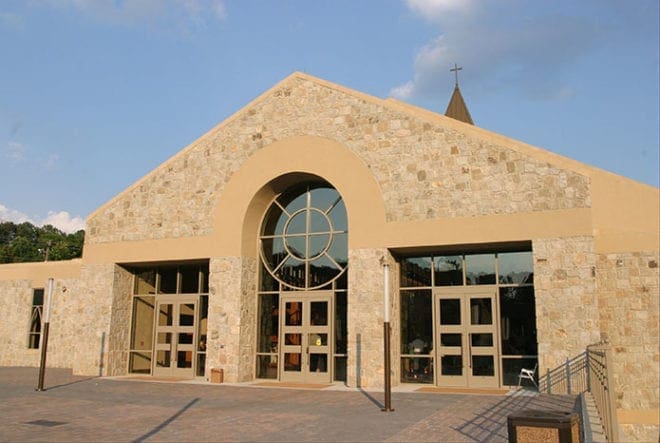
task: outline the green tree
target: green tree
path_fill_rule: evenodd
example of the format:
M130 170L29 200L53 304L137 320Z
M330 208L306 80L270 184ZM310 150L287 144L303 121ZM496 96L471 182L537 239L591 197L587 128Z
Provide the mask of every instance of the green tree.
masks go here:
M66 234L50 224L42 227L37 227L28 222L17 224L10 222L0 222L0 263L32 262L45 260L48 250L48 260L66 260L81 257L84 241L84 230L71 234Z

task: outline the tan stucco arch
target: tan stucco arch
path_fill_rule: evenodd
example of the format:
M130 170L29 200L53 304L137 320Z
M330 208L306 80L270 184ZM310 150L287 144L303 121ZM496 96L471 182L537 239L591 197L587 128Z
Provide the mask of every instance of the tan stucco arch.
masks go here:
M333 185L343 197L347 210L349 226L349 248L360 248L373 243L385 226L385 210L381 190L366 164L346 147L334 140L313 136L294 136L271 144L260 150L249 158L230 179L218 201L213 217L213 242L216 253L221 256L239 256L256 252L256 235L263 213L277 191L268 185L285 176L294 177L298 174L309 174L320 177Z

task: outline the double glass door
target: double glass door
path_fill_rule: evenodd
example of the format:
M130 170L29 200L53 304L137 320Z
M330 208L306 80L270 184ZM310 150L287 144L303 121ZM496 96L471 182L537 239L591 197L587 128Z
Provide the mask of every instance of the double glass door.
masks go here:
M470 290L463 289L459 292L450 292L436 293L434 300L438 371L437 380L439 386L466 387L499 387L499 365L496 303L495 302L495 291L486 289Z
M190 378L194 378L194 360L196 339L195 323L198 304L198 297L176 296L158 296L156 302L157 306L155 332L155 361L153 371L153 376L166 376Z
M289 295L280 295L280 322L281 328L280 335L282 342L280 349L280 380L284 381L330 383L332 379L332 321L333 317L332 306L332 293L316 292L312 293L297 293Z

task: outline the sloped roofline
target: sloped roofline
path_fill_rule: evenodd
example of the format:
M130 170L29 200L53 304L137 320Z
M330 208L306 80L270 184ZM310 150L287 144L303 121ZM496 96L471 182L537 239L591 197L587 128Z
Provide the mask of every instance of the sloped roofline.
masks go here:
M110 206L124 195L141 185L150 177L159 172L178 157L183 155L201 142L211 137L245 113L249 109L268 97L275 91L295 79L300 79L313 82L376 105L409 115L434 125L439 125L462 132L469 136L507 148L512 149L537 160L544 161L554 166L565 169L590 177L596 174L605 174L654 189L655 187L637 181L578 161L491 131L412 105L390 97L382 99L299 71L295 71L261 94L230 116L209 130L204 134L173 155L142 177L89 214L86 219L90 219Z

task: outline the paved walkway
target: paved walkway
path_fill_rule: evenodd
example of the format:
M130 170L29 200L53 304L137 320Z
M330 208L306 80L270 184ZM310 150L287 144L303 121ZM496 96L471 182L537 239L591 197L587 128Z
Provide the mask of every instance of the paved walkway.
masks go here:
M512 413L524 409L577 410L575 398L566 396L548 396L522 392L512 395L468 395L410 392L394 392L392 399L393 413L380 412L382 393L347 389L299 389L191 383L160 383L120 379L75 377L68 371L60 369L47 369L44 392L35 392L38 372L35 368L0 368L0 441L256 441L273 442L306 441L441 441L446 442L507 441L506 417Z

